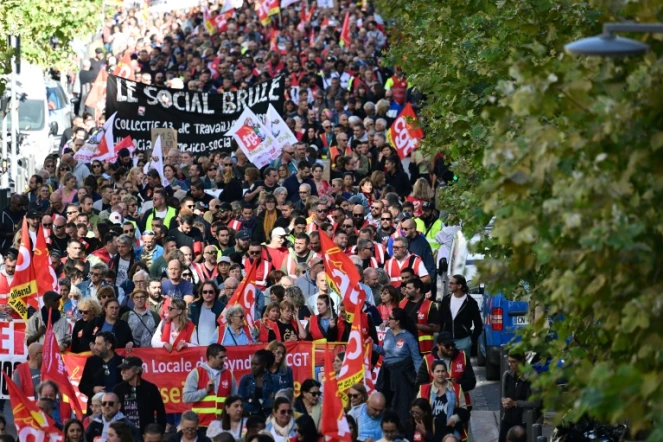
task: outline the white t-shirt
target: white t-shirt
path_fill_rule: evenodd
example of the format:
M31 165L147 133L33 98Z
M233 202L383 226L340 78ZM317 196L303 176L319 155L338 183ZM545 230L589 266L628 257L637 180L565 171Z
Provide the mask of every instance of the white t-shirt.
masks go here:
M453 295L451 295L450 304L450 309L452 314L452 318L455 319L462 305L465 301L467 297L467 295L465 295L459 298Z
M202 305L197 329L198 337L198 341L205 343L209 342L214 334L216 329L216 325L215 316L212 310Z

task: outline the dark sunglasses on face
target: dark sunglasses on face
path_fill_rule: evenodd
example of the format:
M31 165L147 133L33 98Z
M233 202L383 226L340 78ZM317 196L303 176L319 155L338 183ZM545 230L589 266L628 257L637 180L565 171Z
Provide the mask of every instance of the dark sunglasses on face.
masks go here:
M106 406L113 407L115 405L115 401L103 401L102 404L102 406Z
M290 409L286 410L280 410L279 413L281 415L290 415L292 414L292 410Z
M53 226L53 223L42 223L42 226L46 228L49 228Z
M318 397L320 394L320 392L319 391L316 391L312 392L307 392L314 397Z

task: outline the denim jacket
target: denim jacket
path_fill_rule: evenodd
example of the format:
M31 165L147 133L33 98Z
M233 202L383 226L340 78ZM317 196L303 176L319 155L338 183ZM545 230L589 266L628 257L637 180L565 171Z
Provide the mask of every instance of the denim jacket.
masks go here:
M384 355L384 363L388 364L402 361L408 358L411 358L415 367L419 367L422 359L420 353L417 339L409 332L405 330L401 330L396 336L390 328L386 333L384 342L382 348L376 344L373 344L373 351L380 355Z
M262 398L255 398L256 384L256 379L252 373L245 375L241 378L238 393L244 400L244 409L251 415L256 415L267 416L270 414L276 391L272 375L268 372L263 373L263 393Z
M274 387L276 392L283 389L290 388L294 388L294 377L293 372L291 367L281 368L276 372L271 374Z

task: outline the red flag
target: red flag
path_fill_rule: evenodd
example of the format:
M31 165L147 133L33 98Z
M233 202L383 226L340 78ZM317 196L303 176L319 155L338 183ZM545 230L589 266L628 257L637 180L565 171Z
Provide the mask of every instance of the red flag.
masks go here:
M342 46L347 46L351 43L350 32L350 10L346 11L346 12L341 32L340 40L339 44Z
M366 297L365 292L359 288L358 284L360 280L359 274L355 266L348 256L326 235L320 235L323 258L327 280L330 287L342 297L346 312L349 321L353 323L353 318L356 306L363 307Z
M13 280L10 286L9 298L9 304L26 322L28 318L28 305L37 310L40 308L37 294L38 292L35 270L32 261L29 231L27 221L24 217L22 228L21 240L17 262Z
M41 381L50 380L54 382L59 386L62 396L64 402L70 403L78 419L83 419L83 412L77 397L73 386L70 381L70 377L61 355L58 342L52 328L50 313L49 310L49 317L43 345L43 358L41 370ZM63 421L69 417L62 416Z
M329 26L330 21L328 16L325 16L321 24L321 29L323 29Z
M275 15L280 13L280 0L267 0L264 2L268 5L266 7L268 10L268 15L270 16Z
M47 291L52 290L58 292L60 291L58 279L53 268L50 256L46 244L45 235L41 224L38 229L36 241L36 246L34 250L33 258L37 284L38 296L42 296Z
M246 322L250 329L255 329L254 310L256 298L256 290L255 286L256 278L256 266L255 261L250 267L245 277L239 285L231 297L222 313L219 317L217 321L219 325L226 325L225 314L225 310L239 304L244 308L246 317Z
M325 363L323 385L323 389L324 393L323 397L322 412L320 423L320 433L324 434L326 442L351 442L351 434L343 408L340 395L338 389L336 373L333 370L331 351L325 351Z
M113 147L113 153L107 156L105 160L111 163L116 161L119 154L119 151L123 148L127 148L132 156L136 149L133 142L131 136L126 136ZM110 134L112 138L112 127Z
M212 29L215 29L219 32L225 32L227 29L228 20L233 16L235 10L230 10L223 13L218 14L209 18L209 23L212 27ZM210 32L211 34L214 32Z
M61 431L57 429L53 420L39 409L34 402L28 399L22 391L11 379L4 370L2 373L5 379L5 383L9 393L18 439L20 441L38 441L61 442L64 438Z
M313 27L311 27L309 35L309 46L314 46L315 42L315 38L314 31Z
M105 69L101 69L98 74L94 82L85 102L85 106L87 106L95 109L95 114L98 119L101 113L100 111L105 107L106 97L106 87L108 75Z
M307 0L302 0L302 3L300 9L300 21L297 26L297 30L303 33L305 31L305 27L308 17L307 11L308 7L307 4Z
M364 358L363 343L361 327L361 305L356 305L353 317L351 329L341 370L338 376L338 387L339 391L344 392L348 390L353 384L361 383L364 377Z
M388 131L389 142L396 148L401 159L408 157L411 152L415 150L419 145L419 141L423 136L423 130L418 125L414 125L418 120L414 111L409 103L407 103Z
M270 0L256 0L254 4L254 8L262 25L266 25L271 22L270 13Z
M127 51L123 57L113 69L112 75L118 76L132 81L135 79L133 70L131 66L131 57L129 52Z

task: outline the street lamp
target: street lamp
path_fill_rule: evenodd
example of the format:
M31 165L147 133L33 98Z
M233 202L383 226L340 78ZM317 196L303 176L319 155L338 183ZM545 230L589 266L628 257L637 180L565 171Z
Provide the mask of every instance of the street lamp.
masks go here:
M625 23L603 23L603 33L598 36L581 39L565 45L566 52L572 55L587 56L614 57L620 57L636 55L642 55L648 51L649 45L636 40L615 36L614 33L619 32L646 33L663 33L663 23L638 23L629 22Z

